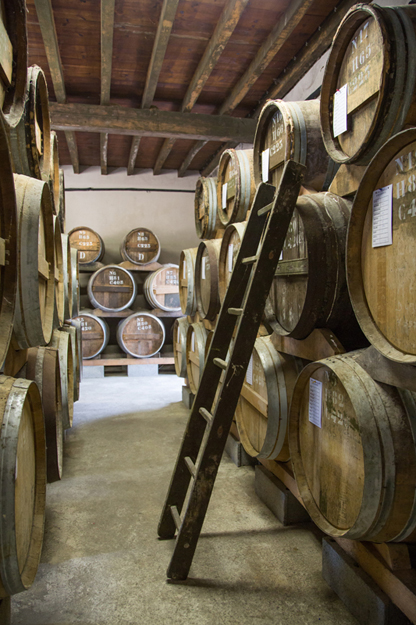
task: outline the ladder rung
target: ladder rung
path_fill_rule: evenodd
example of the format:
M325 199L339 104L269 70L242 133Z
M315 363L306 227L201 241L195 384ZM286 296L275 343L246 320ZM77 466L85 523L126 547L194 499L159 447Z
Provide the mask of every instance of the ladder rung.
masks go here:
M252 257L247 257L242 260L242 263L245 264L252 264L256 262L258 258L257 256L250 256Z
M207 408L202 407L199 410L199 412L204 418L210 424L213 418L212 414L206 409Z
M239 316L243 313L243 309L241 308L229 308L228 310L228 314L232 315Z
M218 358L214 358L213 361L214 364L220 368L224 370L226 370L227 366L227 362L225 360Z
M273 206L273 202L269 204L262 208L257 211L257 214L259 217L267 213L271 210Z
M176 506L170 506L170 510L172 515L173 520L177 529L178 531L181 525L181 519L178 511Z
M192 476L195 477L196 475L196 467L194 463L190 457L185 457L184 460Z

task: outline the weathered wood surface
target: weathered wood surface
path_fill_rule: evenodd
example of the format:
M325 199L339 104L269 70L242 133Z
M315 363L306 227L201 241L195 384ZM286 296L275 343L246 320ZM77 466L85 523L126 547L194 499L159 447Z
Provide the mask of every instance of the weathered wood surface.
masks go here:
M163 323L155 316L150 313L144 312L137 312L119 322L117 329L117 342L124 352L136 358L150 358L160 351L165 341L165 329Z
M323 328L316 328L306 339L300 340L294 339L290 337L279 335L274 332L271 336L271 340L276 349L280 352L293 355L306 360L314 361L340 354L346 351L335 335L331 330Z
M2 53L0 74L0 102L7 124L11 127L15 127L21 118L24 109L26 92L26 76L28 63L26 19L26 3L22 0L4 0L2 4L2 13L5 17L1 19L2 27L1 39Z
M197 181L195 193L194 208L196 235L202 239L210 239L215 237L218 230L222 229L218 216L217 205L218 207L216 187L217 178L210 178L200 177Z
M219 256L221 245L221 239L201 241L198 249L195 266L195 281L197 308L201 319L214 320L220 309L219 288Z
M109 358L105 357L87 360L83 363L86 366L115 366L148 365L148 364L155 365L174 365L174 359L173 355L169 356L165 354L161 357L160 353L150 358L131 358L119 356L116 358Z
M201 322L193 324L190 324L188 328L186 342L186 358L187 376L190 388L193 393L196 394L201 380L205 359L205 348L207 337L207 331Z
M56 133L52 130L50 140L51 145L50 148L50 163L48 176L43 175L43 179L48 181L50 188L54 214L58 215L60 209L61 195L60 179L59 160L58 141Z
M105 311L120 311L130 307L136 298L137 288L134 278L128 270L122 268L118 265L107 265L94 273L89 279L87 290L90 301L94 306Z
M60 223L62 233L66 232L66 213L65 192L65 188L64 173L63 169L59 169L59 197L58 216Z
M197 251L197 248L190 248L182 251L180 256L179 269L179 295L182 313L188 316L194 316L197 310L195 284L195 267Z
M75 248L79 251L78 258L79 265L88 265L102 260L105 253L105 245L100 235L90 228L81 226L71 230L68 235L69 236L70 246Z
M148 265L157 261L160 255L161 249L160 242L156 234L146 228L135 228L126 235L120 247L120 252L123 259L137 265Z
M68 285L65 286L65 274L68 270L68 265L64 266L64 257L67 263L67 255L64 256L62 235L58 217L54 216L54 260L55 264L54 269L55 295L55 309L54 313L55 319L55 325L60 327L63 325L65 318L65 296L68 297Z
M219 295L221 303L224 300L227 289L231 279L232 274L237 258L246 227L246 223L234 223L236 224L231 224L225 229L221 244L219 256Z
M181 310L179 295L179 269L178 265L170 264L166 264L156 271L148 275L145 281L143 291L145 297L149 305L167 312L180 312Z
M74 323L64 325L60 330L67 333L70 338L70 347L72 352L73 384L73 394L74 402L79 400L80 387L82 363L82 338L78 335L82 333L81 323L75 320Z
M175 320L173 327L173 347L175 370L177 377L187 378L186 353L186 343L189 324L187 317L182 317Z
M350 164L342 164L336 174L330 185L329 190L330 192L342 197L346 197L354 195L358 188L365 171L365 166L362 166Z
M59 356L61 387L62 411L62 422L64 430L72 427L73 420L74 400L74 372L73 353L71 343L71 338L69 333L55 328L49 346L58 350Z
M104 350L108 343L109 339L109 328L105 320L92 314L91 312L84 311L80 311L80 314L73 319L80 321L82 334L82 351L83 359L87 360L96 357Z

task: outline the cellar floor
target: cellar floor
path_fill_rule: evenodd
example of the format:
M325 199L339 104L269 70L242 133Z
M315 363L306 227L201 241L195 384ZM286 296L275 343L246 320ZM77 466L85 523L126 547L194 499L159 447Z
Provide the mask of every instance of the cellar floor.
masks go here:
M48 486L45 541L42 558L37 577L31 589L12 598L12 625L214 625L258 624L292 625L347 625L356 621L322 579L320 538L309 525L284 528L254 494L254 469L236 467L227 456L223 460L188 582L180 584L167 583L165 573L173 547L173 541L158 541L156 528L188 413L181 401L181 380L171 374L156 377L87 379L81 383L81 399L75 406L74 426L66 435L63 481Z

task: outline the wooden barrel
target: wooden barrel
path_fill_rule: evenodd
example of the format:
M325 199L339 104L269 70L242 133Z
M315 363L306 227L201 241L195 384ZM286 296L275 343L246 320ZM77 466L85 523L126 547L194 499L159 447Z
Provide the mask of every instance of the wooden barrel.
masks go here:
M9 127L9 134L11 154L15 173L22 174L48 181L50 174L51 139L48 92L46 80L43 70L35 65L28 68L27 73L27 88L24 112L18 124L13 127Z
M59 359L61 378L62 404L62 421L64 429L72 428L73 416L74 394L74 369L72 353L71 341L69 333L55 329L49 346L58 350L59 354Z
M145 297L150 306L169 312L179 312L181 309L179 297L179 269L178 265L170 264L166 264L154 272L148 275L145 281L143 289Z
M263 106L257 125L254 143L253 167L256 187L260 182L268 182L277 188L280 182L285 162L292 159L306 166L303 184L320 192L325 181L329 162L329 158L324 146L321 134L319 108L319 100L313 100L302 102L284 102L280 100L270 100Z
M71 320L71 323L78 320L81 324L82 336L82 355L83 359L91 359L96 357L104 350L108 343L109 339L109 328L107 322L103 319L91 313L93 312L83 310L76 317Z
M71 248L69 242L69 238L67 234L61 234L62 240L62 266L63 272L64 294L64 319L69 320L72 316L72 277L71 254Z
M1 427L0 462L2 469L0 473L1 504L0 527L0 551L2 555L0 562L0 596L13 595L28 589L32 584L35 578L40 559L43 541L45 512L46 478L46 451L44 421L40 394L36 383L28 380L0 376L0 417Z
M86 227L78 227L69 232L70 245L79 251L78 259L79 265L88 265L102 260L105 253L105 248L104 243L100 235L90 228Z
M0 62L3 70L1 74L0 87L0 103L8 125L13 127L17 125L22 116L25 103L28 60L27 49L26 14L26 0L3 0L0 23L2 46Z
M54 315L54 295L55 288L53 219L51 198L49 188L45 182L25 176L14 174L19 227L18 244L18 293L14 326L16 337L20 348L24 349L49 343L52 334Z
M195 265L197 252L197 248L189 248L181 251L179 266L179 295L181 308L183 315L194 316L197 309L196 303L195 282Z
M79 350L79 339L76 326L71 324L72 325L64 324L60 330L69 334L70 338L70 345L72 353L73 379L73 401L75 402L79 400L79 391L81 376L81 361L82 355Z
M196 395L202 375L205 359L205 348L207 336L207 331L203 324L200 322L198 323L190 324L188 329L186 343L186 357L187 375L191 391Z
M186 317L176 318L173 327L173 347L175 370L177 377L187 378L186 348L186 344L188 328L190 324Z
M194 203L195 211L195 224L197 236L201 239L210 239L216 236L217 230L221 228L221 224L218 217L217 206L217 193L216 189L217 183L217 178L210 178L200 177L196 184L195 199Z
M77 350L78 356L79 380L81 382L83 375L83 362L82 339L82 328L81 321L77 319L72 319L68 322L71 326L75 327L76 331ZM74 393L74 401L79 400L80 387L78 383L78 395L75 400L75 390Z
M376 382L347 354L311 363L304 368L295 385L290 411L289 441L291 458L299 491L307 510L320 529L333 536L343 536L350 539L380 542L393 541L414 541L416 537L416 478L415 417L416 411L415 394Z
M241 443L248 454L254 457L279 460L284 462L289 460L288 432L289 414L289 408L292 394L296 379L303 366L302 361L295 357L278 352L273 345L269 337L261 337L256 339L254 349L248 367L235 414L236 421Z
M219 220L225 226L231 223L240 222L244 221L255 195L256 187L254 180L253 165L253 150L242 150L228 149L223 152L220 159L218 167L217 190L217 207Z
M120 321L117 328L117 342L124 352L136 358L148 358L158 353L161 349L165 340L165 329L162 321L157 317L149 312L137 312Z
M415 70L416 40L415 35L416 7L410 6L384 8L376 5L357 4L348 11L337 30L326 66L321 91L321 120L323 137L326 148L334 161L366 165L387 140L407 125L414 125L416 121ZM334 111L337 111L336 123L334 128Z
M60 222L61 230L64 233L66 229L66 215L65 192L64 171L61 168L59 171L59 206L58 217Z
M55 287L55 326L60 328L63 324L65 319L65 279L64 275L66 268L64 268L64 258L62 240L62 235L60 225L58 218L55 215L53 219L54 227L54 251L55 267L54 271Z
M35 381L38 386L42 400L45 428L47 458L47 479L49 483L60 480L62 476L63 458L63 439L62 406L61 386L59 356L57 349L46 347L36 347L28 349L26 372L27 379Z
M121 245L120 252L123 259L137 265L146 265L157 261L160 255L161 249L160 243L158 237L150 230L146 228L136 228L129 232L124 239Z
M52 130L50 137L51 149L50 153L49 174L47 179L50 185L51 195L53 203L54 214L58 216L60 205L60 177L59 162L58 141L56 132Z
M195 267L195 286L198 311L202 319L214 320L220 308L219 289L219 269L218 267L221 244L221 239L201 242L198 248Z
M127 309L135 301L137 290L136 283L132 274L127 270L117 265L109 265L99 269L93 274L89 280L87 289L89 298L92 304L96 307L104 311L111 312L121 311Z
M246 227L246 223L237 223L228 225L225 231L221 243L218 265L219 296L221 304L224 300L239 251Z
M79 275L79 252L76 248L70 247L71 274L71 280L70 282L71 286L70 299L72 303L71 309L72 317L77 316L79 311L80 305L80 298Z

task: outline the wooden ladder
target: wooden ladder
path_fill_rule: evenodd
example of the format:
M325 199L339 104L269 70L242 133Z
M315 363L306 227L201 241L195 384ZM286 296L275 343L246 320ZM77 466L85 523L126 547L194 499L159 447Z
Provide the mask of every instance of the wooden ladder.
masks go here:
M210 499L217 473L254 345L268 295L295 207L305 166L289 160L285 166L277 194L273 186L263 183L258 186L250 216L207 357L198 391L194 401L158 527L158 534L161 539L172 539L178 531L174 552L167 573L168 579L183 580L187 578Z

